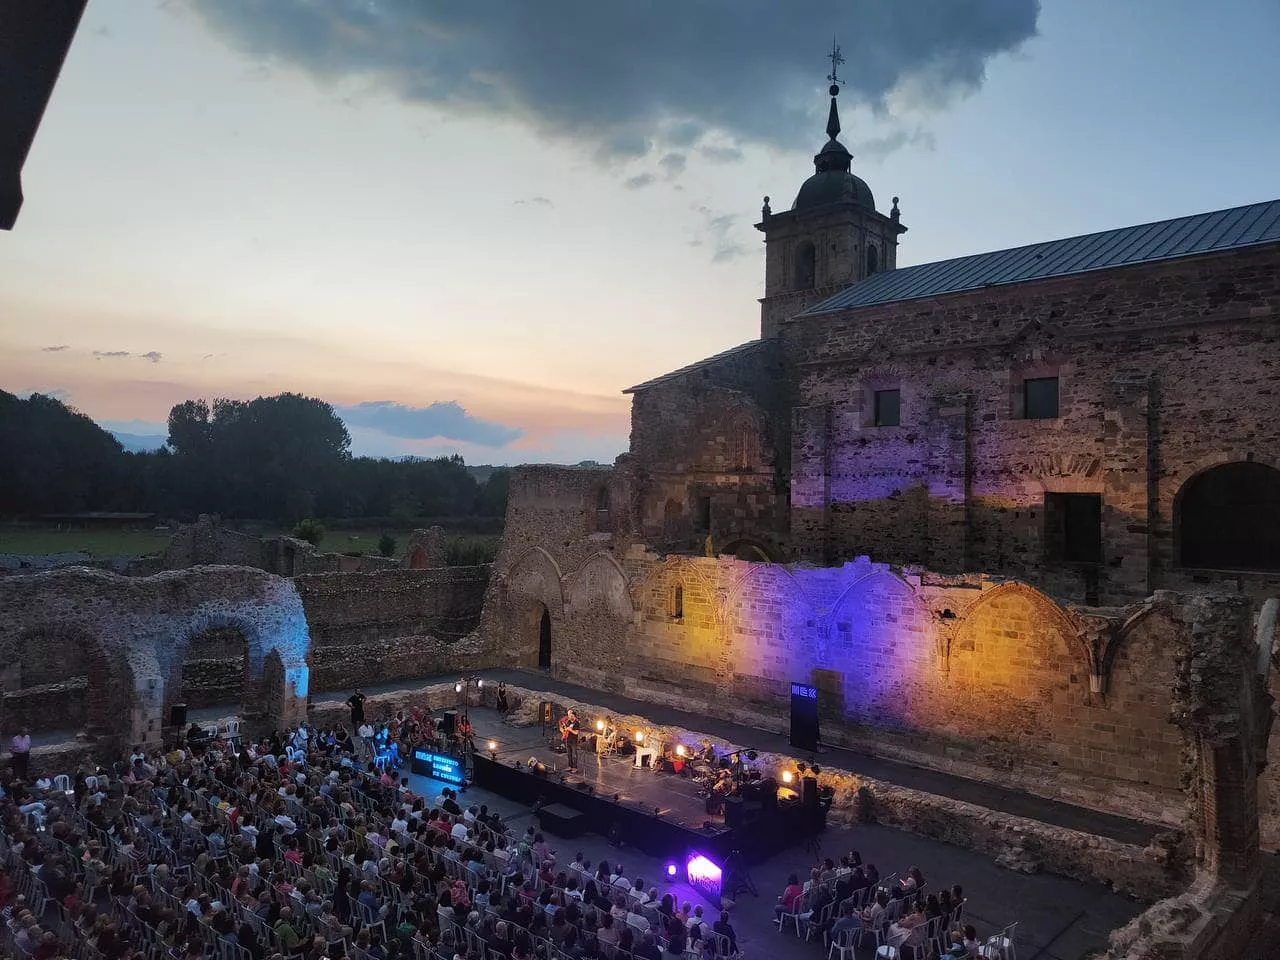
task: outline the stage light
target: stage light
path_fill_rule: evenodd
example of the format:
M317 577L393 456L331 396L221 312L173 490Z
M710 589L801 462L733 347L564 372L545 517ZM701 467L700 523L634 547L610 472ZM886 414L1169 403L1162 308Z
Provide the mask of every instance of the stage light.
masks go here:
M787 784L791 784L793 782L794 776L792 772L788 770L782 772L782 777L783 783Z
M686 754L686 747L682 744L677 744L675 750L676 756L683 758Z
M603 732L605 728L605 724L603 719L597 719L595 725L598 732Z
M668 881L673 881L678 873L678 866L673 862L668 862L665 867L665 871Z
M807 767L804 762L798 762L797 767L799 772L802 776L806 771Z
M645 737L644 732L640 730L636 730L634 736L636 743L643 743Z
M489 753L492 759L496 759L497 744L495 740L490 740L487 745Z
M482 689L484 682L485 681L481 678L477 678L477 687Z
M461 682L457 682L459 683L455 683L455 693L461 694L463 686Z

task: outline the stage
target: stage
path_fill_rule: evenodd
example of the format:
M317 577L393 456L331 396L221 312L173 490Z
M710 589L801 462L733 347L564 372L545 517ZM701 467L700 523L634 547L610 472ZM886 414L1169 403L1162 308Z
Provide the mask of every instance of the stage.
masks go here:
M744 865L756 863L821 829L825 819L799 802L780 804L757 800L740 804L741 816L730 817L737 823L731 827L720 814L711 815L695 779L635 765L633 753L601 757L584 742L578 751L578 774L569 774L567 754L553 750L552 744L561 742L556 728L506 726L496 711L473 707L469 714L475 730L474 784L508 798L533 806L563 805L584 815L576 826L635 848L650 856L683 864L690 853L703 853L722 865L736 853ZM559 817L543 824L551 834ZM539 764L546 775L537 773Z

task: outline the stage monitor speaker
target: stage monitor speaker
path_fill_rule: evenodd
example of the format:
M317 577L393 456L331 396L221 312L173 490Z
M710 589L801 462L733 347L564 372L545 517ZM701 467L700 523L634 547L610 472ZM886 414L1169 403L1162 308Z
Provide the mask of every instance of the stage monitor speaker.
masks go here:
M554 724L554 707L552 702L543 700L540 704L540 711L541 723L546 726L550 726Z
M729 796L724 799L724 813L726 826L733 830L743 827L745 820L744 803L741 797Z
M796 748L810 752L816 752L819 744L818 689L812 685L792 682L791 690L790 744Z
M451 737L454 735L457 722L457 709L444 710L442 720L441 729L444 735Z
M778 784L776 780L772 778L766 778L760 782L760 798L762 808L766 810L775 810L778 805Z
M186 726L188 706L186 703L176 703L171 706L170 721L170 725L176 727L181 727Z
M805 776L801 778L801 795L803 803L807 806L816 807L819 802L819 794L818 781L815 776Z

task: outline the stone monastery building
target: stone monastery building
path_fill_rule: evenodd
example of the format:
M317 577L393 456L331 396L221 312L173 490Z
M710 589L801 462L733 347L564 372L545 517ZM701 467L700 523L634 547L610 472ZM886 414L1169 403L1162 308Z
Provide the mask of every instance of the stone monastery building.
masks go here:
M1280 200L899 269L898 248L908 235L895 200L884 215L842 144L834 89L825 142L789 210L762 209L765 275L759 338L633 387L631 448L612 468L525 467L514 471L505 530L482 618L483 635L500 639L506 661L635 697L785 730L790 682L817 686L825 740L1148 820L1177 824L1184 813L1182 734L1170 721L1176 679L1191 641L1189 596L1226 594L1247 633L1257 601L1280 594ZM1280 845L1280 737L1259 794L1264 843Z

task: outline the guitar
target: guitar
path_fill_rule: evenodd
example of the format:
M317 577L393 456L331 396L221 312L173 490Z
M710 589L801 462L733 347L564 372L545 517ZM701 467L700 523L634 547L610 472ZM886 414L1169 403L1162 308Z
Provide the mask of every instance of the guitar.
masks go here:
M563 716L559 722L559 729L563 740L567 741L572 737L576 737L579 731L575 720L571 720L568 716Z

